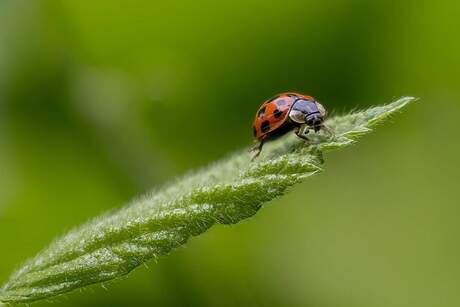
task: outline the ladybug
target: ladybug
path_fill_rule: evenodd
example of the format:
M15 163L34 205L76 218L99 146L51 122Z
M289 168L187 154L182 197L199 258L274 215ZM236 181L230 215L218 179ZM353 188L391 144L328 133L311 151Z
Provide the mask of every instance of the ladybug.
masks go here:
M323 129L328 132L330 131L324 125L324 120L326 116L326 109L317 101L313 97L297 93L282 93L266 101L261 105L256 114L253 126L253 132L258 144L251 150L255 152L253 159L259 155L265 142L288 132L294 130L296 135L304 140L309 141L306 135L311 128L315 133Z

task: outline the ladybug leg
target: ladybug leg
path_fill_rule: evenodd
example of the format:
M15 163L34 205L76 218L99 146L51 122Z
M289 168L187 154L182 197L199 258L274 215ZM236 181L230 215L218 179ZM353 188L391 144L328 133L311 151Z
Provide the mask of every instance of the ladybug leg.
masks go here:
M295 134L300 138L306 141L307 145L315 145L319 144L319 142L311 140L311 139L307 137L307 135L310 129L311 128L305 125L306 126L299 127L295 129Z
M251 161L255 160L260 154L262 150L263 144L264 146L265 139L262 139L261 141L252 148L251 148L250 152L252 152L254 153L251 159Z
M334 132L327 126L323 124L321 127L322 129L323 130L332 138L336 137L335 136Z
M309 130L308 126L300 126L295 128L295 134L300 138L306 141L308 142L306 143L310 143L311 141L306 135L308 134Z

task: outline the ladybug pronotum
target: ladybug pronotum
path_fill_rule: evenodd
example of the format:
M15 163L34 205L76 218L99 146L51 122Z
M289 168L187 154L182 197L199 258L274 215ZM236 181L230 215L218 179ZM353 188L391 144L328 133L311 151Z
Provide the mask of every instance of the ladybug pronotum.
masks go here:
M265 142L290 131L294 130L296 135L304 140L309 141L306 135L311 128L315 133L323 129L328 131L323 123L326 115L326 111L324 107L311 96L295 93L282 93L273 98L266 101L261 105L256 114L253 126L253 132L258 144L252 149L255 153L253 158L256 158L260 153Z

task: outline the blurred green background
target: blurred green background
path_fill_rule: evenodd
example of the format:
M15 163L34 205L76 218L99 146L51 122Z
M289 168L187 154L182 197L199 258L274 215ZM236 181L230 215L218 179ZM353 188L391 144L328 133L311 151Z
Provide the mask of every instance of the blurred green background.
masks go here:
M288 0L164 1L0 0L0 282L6 281L12 271L62 233L102 212L122 205L138 194L250 144L253 114L262 101L278 92L294 90L316 96L333 114L386 102L402 95L420 96L421 100L354 147L327 155L326 172L293 189L289 194L271 203L253 219L231 227L217 226L157 263L152 262L105 289L99 285L54 300L56 306L424 306L460 306L459 186L460 1L367 1L363 0L301 1ZM35 306L51 305L45 301Z

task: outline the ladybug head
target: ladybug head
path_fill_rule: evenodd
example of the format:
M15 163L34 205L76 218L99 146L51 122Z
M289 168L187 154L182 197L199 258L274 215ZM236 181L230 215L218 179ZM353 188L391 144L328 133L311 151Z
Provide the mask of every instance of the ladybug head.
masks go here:
M318 112L314 112L316 113L313 113L305 115L305 122L308 126L313 128L315 132L317 132L321 129L324 119L322 115Z
M308 100L300 99L296 101L292 107L290 114L291 119L295 122L302 124L304 123L315 130L315 133L321 129L324 119L325 115L325 111L321 104L320 104L314 100Z

